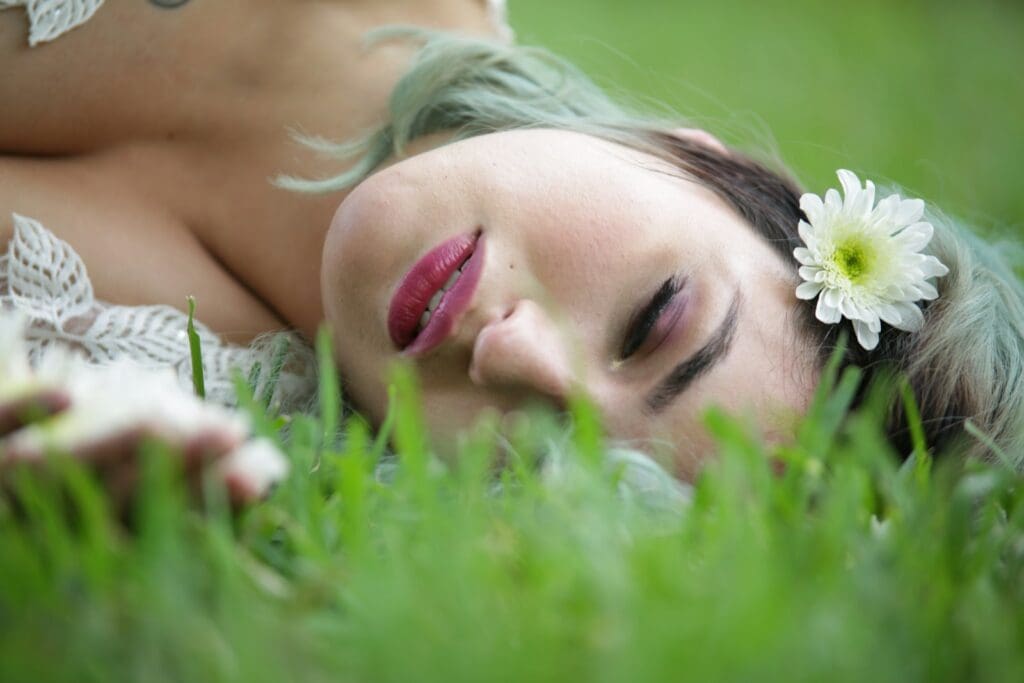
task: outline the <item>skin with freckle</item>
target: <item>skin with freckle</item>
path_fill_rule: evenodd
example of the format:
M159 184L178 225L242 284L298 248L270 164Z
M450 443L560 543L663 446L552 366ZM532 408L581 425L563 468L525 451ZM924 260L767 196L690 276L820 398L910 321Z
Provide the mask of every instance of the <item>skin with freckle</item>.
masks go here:
M766 432L784 431L786 420L806 407L817 376L812 355L796 338L792 323L794 273L754 230L709 191L670 172L666 163L634 150L570 131L536 130L488 134L410 156L366 179L342 202L329 229L323 257L322 290L328 322L345 342L337 352L349 393L374 422L382 419L386 406L386 378L399 353L387 336L386 311L399 279L432 247L458 234L481 228L486 245L484 271L473 300L448 339L432 353L411 360L420 376L429 426L442 443L487 407L506 412L538 400L560 406L572 390L583 390L597 403L612 437L648 444L648 450L659 450L657 443L670 443L678 475L691 477L710 446L699 422L703 410L713 404L752 415ZM687 278L688 299L683 328L666 343L618 363L624 325L667 278L682 274ZM658 416L645 409L643 396L671 368L702 345L719 325L737 294L741 302L733 347L724 359Z

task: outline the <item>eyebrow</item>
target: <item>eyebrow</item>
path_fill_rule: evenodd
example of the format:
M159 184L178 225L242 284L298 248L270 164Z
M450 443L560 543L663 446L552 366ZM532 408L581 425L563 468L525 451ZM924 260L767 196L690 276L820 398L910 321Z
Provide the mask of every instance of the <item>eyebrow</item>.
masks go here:
M690 357L677 365L649 392L645 399L645 411L652 415L656 415L662 412L696 380L707 373L728 354L734 340L742 298L738 291L734 296L726 314L707 342Z

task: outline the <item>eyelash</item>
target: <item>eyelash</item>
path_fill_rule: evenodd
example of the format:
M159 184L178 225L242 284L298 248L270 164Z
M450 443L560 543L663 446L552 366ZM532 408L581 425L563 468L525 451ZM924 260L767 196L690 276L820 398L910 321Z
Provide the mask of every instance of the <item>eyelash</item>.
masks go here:
M640 349L665 310L682 288L685 279L679 277L672 277L665 281L645 306L633 315L628 325L619 356L619 360L626 360Z

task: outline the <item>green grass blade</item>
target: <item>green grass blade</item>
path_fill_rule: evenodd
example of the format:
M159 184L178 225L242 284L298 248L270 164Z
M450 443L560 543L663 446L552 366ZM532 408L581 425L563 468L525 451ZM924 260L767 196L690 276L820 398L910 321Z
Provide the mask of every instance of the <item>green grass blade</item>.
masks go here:
M193 384L194 391L201 399L206 396L201 344L201 340L195 328L194 321L194 315L197 302L193 296L187 296L188 312L187 333L190 350Z
M333 345L330 332L326 327L321 327L318 332L316 342L316 347L319 375L319 398L322 427L322 444L326 447L332 447L337 439L339 422L341 415L342 403L340 383L333 355Z

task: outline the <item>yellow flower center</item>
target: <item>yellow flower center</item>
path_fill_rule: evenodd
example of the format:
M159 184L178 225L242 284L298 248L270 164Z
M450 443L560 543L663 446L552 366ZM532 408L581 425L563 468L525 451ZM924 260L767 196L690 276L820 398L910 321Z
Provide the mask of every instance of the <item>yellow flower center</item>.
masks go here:
M851 282L856 282L868 273L874 260L873 250L867 242L853 237L837 245L833 253L833 262L838 273Z

